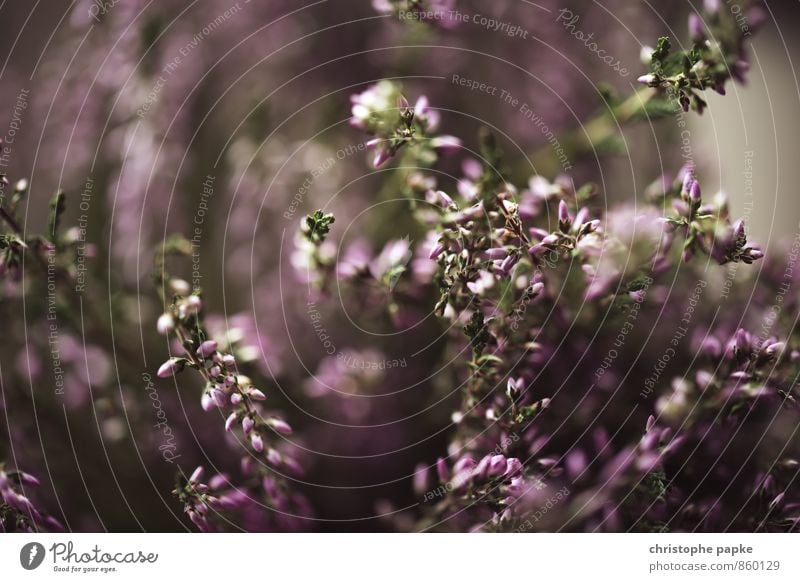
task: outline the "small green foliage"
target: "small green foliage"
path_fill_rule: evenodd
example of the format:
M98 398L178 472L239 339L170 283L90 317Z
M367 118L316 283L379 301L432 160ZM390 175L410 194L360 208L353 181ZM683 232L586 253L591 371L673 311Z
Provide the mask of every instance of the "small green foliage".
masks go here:
M464 327L464 332L470 340L470 344L472 348L473 355L473 359L477 359L483 351L490 338L490 335L487 329L483 314L480 310L476 310L472 315L469 322Z

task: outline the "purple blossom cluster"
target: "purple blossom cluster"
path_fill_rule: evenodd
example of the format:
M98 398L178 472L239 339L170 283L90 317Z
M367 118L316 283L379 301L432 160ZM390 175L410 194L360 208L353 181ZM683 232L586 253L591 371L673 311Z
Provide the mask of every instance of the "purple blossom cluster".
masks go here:
M224 514L230 511L242 512L248 515L246 526L249 530L298 529L298 523L309 517L309 507L303 496L288 489L287 481L303 475L303 470L282 439L293 434L291 426L277 415L267 412L262 404L267 398L264 392L254 386L251 378L241 373L235 355L225 350L218 340L211 338L203 323L203 302L200 289L193 289L182 279L170 276L162 264L159 274L165 299L170 298L168 309L157 319L158 332L174 338L174 348L183 355L171 357L158 368L157 375L161 378L172 378L188 368L197 371L204 384L200 398L200 407L207 412L218 412L224 420L224 432L241 434L233 446L241 451L241 473L245 481L240 487L232 487L227 475L214 475L207 486L199 482L204 470L198 467L187 481L179 476L179 484L174 493L184 503L186 515L204 532L231 524ZM178 253L183 245L179 241L163 249L163 254ZM223 482L229 486L229 492L220 494Z
M448 448L453 469L441 458L435 465L439 485L432 484L424 465L415 472L415 489L419 495L444 490L441 501L426 508L416 528L518 530L541 500L540 490L525 486L527 478L571 491L560 509L533 529L651 530L696 529L792 530L797 522L797 488L787 470L798 466L790 456L760 461L772 465L740 506L730 498L743 493L728 486L720 495L704 482L739 478L747 469L718 462L746 425L764 410L796 416L785 376L792 373L796 359L774 335L758 339L741 327L729 336L725 322L681 345L686 330L678 327L661 359L675 358L678 348L697 351L694 379L676 377L657 399L645 392L635 407L652 411L635 442L614 440L602 426L595 428L586 444L572 443L566 451L545 428L565 397L540 385L543 371L573 350L558 341L558 329L580 325L579 311L639 309L648 294L673 299L665 282L678 275L682 263L694 264L702 254L719 264L751 263L765 257L760 248L747 239L743 220L732 221L724 195L706 204L694 165L686 165L672 178L662 178L648 192L652 205L644 208L627 206L606 211L597 204L599 189L593 184L577 186L565 175L551 182L538 175L531 178L527 188L519 189L498 171L503 155L490 136L484 136L481 159L465 158L455 192L438 189L436 175L423 170L407 175L405 188L415 220L427 230L424 246L429 264L412 263L410 279L433 290L437 300L434 310L451 329L450 338L459 353L470 356L460 369L462 405L451 417L456 429ZM371 126L361 104L372 102L376 94L395 96L384 81L354 97L354 126L368 131L401 132L407 127L403 114ZM360 269L369 272L367 257L354 262L351 252L335 266L332 252L325 268L345 281ZM624 387L624 377L619 385L591 386L584 399L601 390L613 396ZM771 494L761 510L749 510ZM416 164L424 169L428 161L423 154ZM710 64L715 56L699 56ZM398 256L412 254L404 247ZM691 320L692 308L682 320Z

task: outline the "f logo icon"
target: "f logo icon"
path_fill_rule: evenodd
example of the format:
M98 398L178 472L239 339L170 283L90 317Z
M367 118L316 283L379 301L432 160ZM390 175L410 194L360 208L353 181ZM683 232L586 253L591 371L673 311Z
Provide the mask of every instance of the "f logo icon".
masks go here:
M37 542L31 542L24 545L20 552L20 562L23 568L27 570L33 570L41 565L45 557L45 549L43 545Z

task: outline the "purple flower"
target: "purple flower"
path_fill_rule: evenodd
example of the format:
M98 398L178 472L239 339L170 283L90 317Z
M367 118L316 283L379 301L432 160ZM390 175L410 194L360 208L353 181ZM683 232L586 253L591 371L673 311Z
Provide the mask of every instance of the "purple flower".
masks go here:
M238 417L238 413L234 412L229 415L229 416L226 420L225 426L225 430L229 432L237 421Z
M160 334L165 335L174 330L175 325L173 316L169 313L165 313L158 317L157 324L157 329Z
M252 430L254 426L254 421L250 415L243 417L242 424L243 432L248 435Z
M446 463L444 458L440 457L437 459L436 466L437 476L440 483L447 483L449 476L449 471Z
M505 474L507 467L507 463L506 458L502 455L495 455L490 458L487 470L487 476L494 477Z
M227 399L225 393L221 390L217 388L213 388L215 389L211 389L211 396L214 403L218 408L224 408L227 404Z
M689 193L689 198L692 203L698 206L702 200L701 188L699 181L695 180L692 184Z
M504 475L507 477L512 477L516 476L522 472L523 466L520 460L516 458L508 458L506 462L506 469Z
M454 136L445 135L443 136L438 136L431 139L431 146L436 149L444 150L445 153L454 153L462 148L461 140Z
M197 466L193 472L190 476L188 480L193 483L198 483L202 480L204 473L204 466Z

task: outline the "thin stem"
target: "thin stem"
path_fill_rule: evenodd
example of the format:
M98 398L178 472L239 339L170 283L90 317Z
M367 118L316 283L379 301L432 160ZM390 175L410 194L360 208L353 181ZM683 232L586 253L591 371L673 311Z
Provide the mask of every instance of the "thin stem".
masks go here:
M15 233L19 235L23 235L23 231L16 220L8 213L6 209L0 206L0 216L12 229Z

